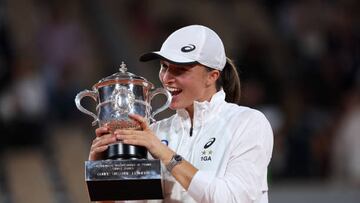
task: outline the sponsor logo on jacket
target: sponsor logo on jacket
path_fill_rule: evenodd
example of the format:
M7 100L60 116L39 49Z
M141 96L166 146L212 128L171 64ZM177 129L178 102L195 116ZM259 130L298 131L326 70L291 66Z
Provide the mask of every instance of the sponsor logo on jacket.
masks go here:
M204 145L202 152L201 150L201 155L200 160L206 162L208 162L212 160L212 156L213 152L211 148L211 147L214 143L216 140L216 138L214 137L212 138L210 138L208 142Z

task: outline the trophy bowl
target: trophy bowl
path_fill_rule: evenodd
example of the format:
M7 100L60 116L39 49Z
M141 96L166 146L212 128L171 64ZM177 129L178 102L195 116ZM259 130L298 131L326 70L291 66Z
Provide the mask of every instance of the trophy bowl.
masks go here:
M99 124L99 126L107 126L112 134L117 129L134 129L141 130L139 123L135 121L128 116L130 114L137 114L144 117L149 123L154 121L154 116L168 107L171 101L171 95L165 88L158 88L154 90L154 85L144 78L128 72L126 66L123 61L119 70L119 72L102 79L92 87L93 90L84 90L77 94L75 101L77 108L82 112L93 117L94 118L93 125ZM147 150L143 147L128 145L119 142L112 145L110 145L104 157L106 159L130 159L135 158L139 159L146 158L147 154ZM97 102L96 110L97 114L94 113L86 109L81 105L81 100L85 97L89 97ZM154 111L152 111L151 102L154 97L160 94L165 95L167 99L165 104Z

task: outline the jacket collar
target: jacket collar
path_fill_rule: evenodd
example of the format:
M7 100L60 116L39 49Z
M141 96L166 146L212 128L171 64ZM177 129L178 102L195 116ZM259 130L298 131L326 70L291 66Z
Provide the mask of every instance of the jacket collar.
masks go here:
M215 93L212 97L209 103L209 101L200 102L194 101L194 124L194 128L205 123L205 121L210 119L217 114L220 110L221 104L226 102L225 101L225 93L222 88L221 90ZM178 116L183 120L191 119L190 118L188 112L184 109L180 109L176 111Z

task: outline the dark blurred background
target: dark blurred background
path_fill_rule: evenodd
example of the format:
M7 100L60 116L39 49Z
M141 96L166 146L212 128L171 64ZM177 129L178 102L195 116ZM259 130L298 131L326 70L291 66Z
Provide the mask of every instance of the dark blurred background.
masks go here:
M85 89L89 89L100 79L118 71L119 66L123 60L128 66L129 71L142 76L159 86L158 74L159 66L157 62L139 63L138 58L142 53L160 49L161 44L172 31L188 24L202 24L214 29L223 40L228 57L234 59L239 71L242 85L242 104L261 110L271 122L275 139L273 157L269 170L270 202L360 202L360 11L360 0L304 0L300 1L272 0L246 0L242 1L228 0L196 1L136 0L51 0L0 0L0 199L0 203L45 202L89 202L84 177L83 163L87 158L91 142L95 135L90 118L76 109L74 99L76 94ZM158 119L168 116L173 112L161 113ZM94 108L94 102L87 100L88 105Z

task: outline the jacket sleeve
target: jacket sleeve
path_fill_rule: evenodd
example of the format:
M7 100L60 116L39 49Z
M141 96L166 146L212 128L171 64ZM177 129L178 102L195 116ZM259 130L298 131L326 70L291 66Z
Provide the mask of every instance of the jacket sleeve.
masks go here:
M267 184L266 180L267 172L267 167L269 163L272 151L273 143L273 134L269 123L263 114L259 112L258 113L252 114L245 126L236 130L231 143L229 147L230 155L225 174L220 177L215 175L215 172L211 171L198 171L193 178L188 189L189 195L197 202L229 202L244 203L256 201L261 197L262 192L267 191Z

